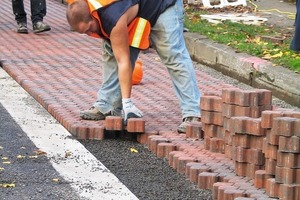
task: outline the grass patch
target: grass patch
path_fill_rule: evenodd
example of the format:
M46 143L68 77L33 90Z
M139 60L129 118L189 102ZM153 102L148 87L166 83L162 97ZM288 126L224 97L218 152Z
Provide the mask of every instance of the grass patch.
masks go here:
M242 52L251 55L259 57L270 61L276 65L284 66L296 72L300 72L300 55L289 49L292 37L292 35L284 33L283 31L287 31L278 28L265 25L258 26L256 25L248 25L239 23L235 23L230 21L224 21L223 23L215 24L211 23L206 20L202 20L200 15L205 14L209 14L208 10L201 10L198 8L186 7L185 12L185 27L188 28L190 32L195 32L206 36L210 39L219 43L225 44L233 48L238 52ZM269 42L261 39L261 36L284 37L283 44L277 44L269 41Z

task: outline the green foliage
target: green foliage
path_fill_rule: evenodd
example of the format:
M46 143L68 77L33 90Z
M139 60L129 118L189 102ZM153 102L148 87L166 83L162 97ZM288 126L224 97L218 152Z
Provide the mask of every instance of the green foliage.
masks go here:
M221 23L215 24L201 19L201 15L207 13L204 11L196 11L192 9L186 9L185 26L187 28L192 32L196 32L207 37L212 40L230 46L239 52L242 52L265 59L269 60L274 64L283 66L295 71L300 72L300 55L290 50L289 48L291 40L291 36L287 36L282 45L270 42L262 41L260 40L260 36L283 36L282 30L264 25L256 26L258 25L248 25L240 23L236 23L229 21L224 21Z

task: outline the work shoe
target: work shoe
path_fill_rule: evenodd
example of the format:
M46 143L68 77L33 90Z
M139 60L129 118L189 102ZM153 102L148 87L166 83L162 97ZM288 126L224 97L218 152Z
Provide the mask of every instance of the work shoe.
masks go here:
M27 34L28 33L27 24L25 22L21 22L19 23L18 24L17 33Z
M182 122L179 126L177 130L179 134L180 133L186 133L186 127L189 123L194 122L200 122L201 120L201 118L197 117L187 117L185 118L184 118Z
M39 21L33 25L33 31L34 33L38 33L48 31L52 30L51 29L51 27L43 22L41 21Z
M82 119L89 120L104 120L106 116L108 116L112 115L111 112L109 112L105 114L101 113L96 107L92 106L89 110L85 110L80 112L80 116Z

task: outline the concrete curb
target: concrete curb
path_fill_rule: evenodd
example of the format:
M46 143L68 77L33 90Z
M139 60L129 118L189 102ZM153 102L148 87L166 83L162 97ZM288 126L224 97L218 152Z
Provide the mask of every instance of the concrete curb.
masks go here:
M185 33L186 46L193 60L211 67L246 84L250 85L256 88L264 88L272 91L273 95L295 106L300 107L300 75L288 69L281 66L275 66L270 62L257 57L251 56L244 53L238 53L232 48L225 45L219 44L211 41L205 36L200 35L196 33Z

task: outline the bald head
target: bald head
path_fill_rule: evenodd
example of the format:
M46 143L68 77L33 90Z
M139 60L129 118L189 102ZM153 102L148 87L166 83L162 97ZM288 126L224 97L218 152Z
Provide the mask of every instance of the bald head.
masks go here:
M78 31L78 27L79 23L83 23L82 22L87 24L88 22L92 20L92 18L90 14L87 2L84 0L74 0L73 2L68 5L66 13L67 20L70 26L76 31Z

